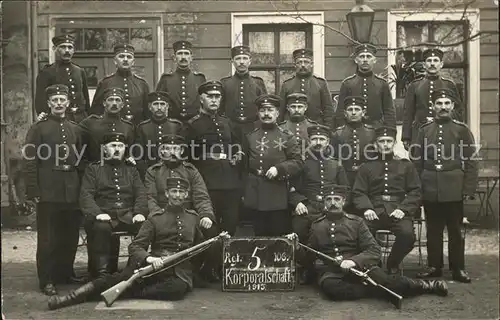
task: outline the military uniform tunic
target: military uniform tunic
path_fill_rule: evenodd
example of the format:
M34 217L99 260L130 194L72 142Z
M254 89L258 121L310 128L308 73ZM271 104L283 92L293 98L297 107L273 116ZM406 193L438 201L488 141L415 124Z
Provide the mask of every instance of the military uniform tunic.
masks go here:
M258 120L257 114L258 112L255 103L256 98L261 95L267 94L267 90L262 78L250 75L249 73L242 75L236 73L232 76L230 76L220 79L223 86L223 95L220 109L220 113L225 115L233 122L245 128L244 133L254 130L252 124Z
M356 264L356 268L363 270L369 268L378 264L381 258L381 251L380 247L368 229L362 218L349 214L344 214L338 219L329 220L325 215L312 223L308 245L311 247L333 258L342 257L343 260L353 260ZM343 278L345 275L338 266L333 266L329 263L321 260L316 260L315 265L318 272L319 284L328 278Z
M246 173L244 197L244 205L253 210L264 211L283 210L288 207L288 192L286 180L298 174L303 164L302 158L299 146L291 133L275 125L269 127L260 125L260 127L247 134L243 140L243 151L245 154L244 165ZM267 179L265 175L269 168L274 166L278 169L278 176L271 180Z
M187 209L166 207L164 212L151 215L143 224L137 235L129 246L129 253L134 264L140 265L144 265L148 256L161 257L165 257L189 248L201 241L203 237L198 227L200 218L195 211ZM192 289L193 287L193 275L191 262L189 260L161 273L169 273L181 279ZM150 244L152 249L148 252Z
M161 160L160 156L158 152L158 148L162 143L162 136L168 134L177 134L185 129L183 123L177 120L167 118L159 119L153 118L144 121L139 124L136 129L135 140L137 145L142 147L142 156L139 152L139 148L136 152L133 152L135 157L138 159L137 166L142 178L144 178L147 168ZM150 146L148 149L148 143Z
M121 162L115 164L110 161L106 161L102 166L100 162L90 164L87 168L84 175L81 188L80 199L80 206L83 213L89 221L95 220L95 217L100 214L108 214L112 219L112 225L117 225L119 221L126 224L132 224L132 220L135 215L140 214L147 217L148 213L146 195L144 186L135 167Z
M126 145L131 146L134 142L135 132L133 124L127 120L121 119L117 116L113 116L107 114L103 115L91 115L85 119L79 124L83 131L83 140L86 145L85 155L88 161L93 162L101 160L101 141L106 134L115 133L121 133L125 134L126 140Z
M423 191L423 200L433 202L447 202L462 201L463 195L474 195L477 186L478 172L478 161L472 158L476 151L473 135L469 129L464 123L453 120L434 120L424 125L420 128L417 143L426 149L417 148L413 148L414 152L412 156L422 181Z
M402 141L415 142L419 127L429 121L434 119L434 109L432 103L432 95L436 90L446 88L454 91L456 97L460 97L461 95L455 83L450 79L444 78L440 76L426 76L424 79L413 81L409 86L405 97L404 106L403 128L402 135ZM462 114L463 112L460 101L455 107L453 114L453 117L457 120L462 121Z
M334 113L332 97L326 80L315 75L311 75L304 77L297 75L283 82L280 93L282 104L280 110L280 120L286 119L285 114L287 113L286 106L286 97L292 93L305 93L308 97L308 108L305 114L306 117L334 129L333 122Z
M293 121L289 119L278 124L283 129L293 134L298 143L301 148L307 146L308 136L307 129L311 126L318 125L318 122L311 120L307 118L303 118L298 121Z
M338 128L333 134L332 143L334 154L341 162L346 171L351 188L352 186L358 169L369 157L373 156L373 148L372 145L375 138L375 132L372 126L359 123L357 124L349 123Z
M206 81L205 75L201 73L193 71L189 69L183 70L178 68L177 70L171 73L166 73L162 75L156 87L156 91L163 91L169 93L176 104L169 109L169 117L185 122L197 114L198 114L201 106L197 88Z
M345 123L344 106L344 101L347 96L360 96L366 99L367 104L364 106L366 111L366 118L365 122L375 127L383 124L392 127L396 127L396 120L395 109L393 104L393 100L388 83L382 78L372 73L364 73L359 72L347 78L342 82L338 99L338 104L335 116L335 125L338 127Z
M168 200L165 194L167 190L167 178L179 177L189 181L190 187L189 192L189 196L186 200L185 207L189 209L193 209L199 214L201 218L207 217L214 221L214 214L212 204L207 189L206 185L200 173L195 166L188 162L180 161L181 162L171 164L166 162L162 163L158 163L148 168L145 178L145 182L148 198L148 207L151 214L161 213L168 203Z
M46 66L39 73L36 80L35 109L38 114L43 112L50 113L47 101L47 96L45 90L48 87L55 84L63 84L69 87L69 96L70 104L66 112L71 120L80 121L88 114L90 107L90 102L88 90L86 73L83 68L71 62L58 61L52 64Z
M104 112L104 107L103 103L104 99L104 93L107 88L112 88L114 87L123 89L125 93L124 100L124 106L121 112L122 117L136 124L150 117L150 112L148 106L148 100L149 86L145 80L132 72L126 71L118 70L113 74L106 77L99 82L93 100L91 108L91 114L102 115Z

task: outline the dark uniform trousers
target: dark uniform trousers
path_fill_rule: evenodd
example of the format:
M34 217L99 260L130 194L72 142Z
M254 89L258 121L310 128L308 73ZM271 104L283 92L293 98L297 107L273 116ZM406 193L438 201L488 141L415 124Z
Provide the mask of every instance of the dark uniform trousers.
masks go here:
M239 222L239 214L238 214L240 206L241 192L240 190L209 190L209 195L213 205L217 223L222 231L227 231L230 235L234 235Z
M76 204L41 202L37 206L37 214L36 218L37 226L37 250L36 255L37 269L40 287L42 288L49 283L63 283L73 276L73 265L77 249L79 238L79 231L81 220L81 215Z
M339 278L330 277L323 280L320 285L322 291L330 300L357 300L363 298L373 297L386 298L387 293L375 287L364 285L355 275L348 274L343 277ZM415 282L405 276L395 275L388 275L380 267L374 267L368 274L374 281L405 297L415 296L423 293L421 288L415 284Z
M173 269L168 269L153 276L138 280L122 294L121 298L136 298L158 300L182 300L189 290L188 284L174 274ZM121 272L105 275L93 280L94 290L90 297L92 299L99 299L99 294L117 284L130 278L134 274L135 266L130 263Z
M269 237L280 236L287 234L291 232L291 227L290 210L283 210L261 211L250 209L248 209L253 219L253 223L254 231L255 236Z
M432 202L424 201L424 207L427 231L427 241L428 263L429 267L434 267L439 269L443 268L443 237L444 227L446 226L449 240L448 245L449 268L452 270L462 270L465 268L464 245L464 238L462 232L462 222L464 214L462 201L448 202Z

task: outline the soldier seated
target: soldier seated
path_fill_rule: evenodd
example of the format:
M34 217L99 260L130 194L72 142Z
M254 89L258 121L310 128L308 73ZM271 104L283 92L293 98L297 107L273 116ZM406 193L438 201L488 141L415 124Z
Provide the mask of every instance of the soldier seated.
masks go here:
M148 213L145 189L136 168L124 162L125 146L125 135L120 133L113 133L104 136L102 143L104 147L105 156L103 160L92 164L87 167L83 179L80 194L80 203L81 209L86 219L86 230L91 236L89 240L89 261L91 265L91 276L101 275L116 271L117 254L112 254L113 251L118 252L117 248L119 244L113 241L112 232L117 231L127 231L135 234Z
M370 232L363 219L357 216L345 213L343 209L348 188L343 186L333 186L327 190L324 200L324 215L312 224L307 245L337 260L338 264L321 260L315 260L315 266L318 276L318 284L321 291L331 300L355 300L368 297L386 296L377 288L364 285L360 279L349 272L352 267L362 271L369 270L368 275L376 282L405 297L414 296L427 293L446 296L448 292L446 281L431 281L415 280L407 277L396 275L387 275L382 269L377 266L381 258L381 248Z
M168 203L162 212L152 215L142 225L138 234L129 246L130 262L122 272L104 276L88 283L64 296L53 296L48 302L49 309L53 310L80 303L97 295L120 282L129 279L134 273L134 269L151 263L155 268L161 267L162 258L191 247L202 238L198 229L199 217L195 211L184 208L183 204L188 196L189 182L181 178L170 178L166 180ZM186 261L171 268L148 277L128 288L124 293L123 297L134 298L167 300L181 300L193 287L191 262ZM151 254L147 251L151 244Z
M420 209L421 197L421 186L417 171L412 163L406 159L400 159L394 156L394 149L396 138L396 129L391 127L378 127L376 131L376 148L378 153L376 158L362 165L359 169L353 186L353 202L355 209L363 214L369 227L374 235L377 230L384 229L392 231L396 238L387 261L387 267L390 273L399 273L398 268L403 259L412 249L415 240L412 217Z

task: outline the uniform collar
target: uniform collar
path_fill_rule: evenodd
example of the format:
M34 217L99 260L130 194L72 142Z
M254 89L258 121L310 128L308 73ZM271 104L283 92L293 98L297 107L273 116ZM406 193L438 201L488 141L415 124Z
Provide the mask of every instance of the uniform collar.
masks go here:
M363 125L362 121L358 122L346 122L348 126L349 127L353 129L358 129L362 127Z
M327 221L338 221L344 217L345 215L345 213L344 212L336 213L326 211L325 213Z
M430 80L436 80L440 78L439 73L435 73L437 74L427 74L425 77Z
M132 74L131 70L117 69L116 74L120 76L120 77L127 78L131 76Z
M452 118L450 117L446 118L435 118L434 121L439 124L444 124L452 122Z
M182 162L182 160L173 161L165 160L163 162L166 167L170 169L174 169L180 166Z
M49 114L48 117L49 118L53 120L53 121L60 122L64 122L66 119L66 117L61 117L51 114Z
M120 120L120 116L119 112L118 114L111 114L104 112L103 119L107 120L116 121L116 120Z
M241 73L236 72L235 71L234 76L240 79L248 79L250 77L250 73L248 70L247 72L243 74Z
M306 118L305 115L303 115L299 117L295 119L294 120L291 116L289 119L292 123L299 123L303 122Z
M163 118L158 118L153 115L151 117L151 121L157 124L162 124L167 121L168 117L166 116L161 117Z
M187 74L191 73L191 69L189 68L181 68L177 67L176 70L177 73L186 74Z
M71 60L65 61L67 60L62 60L62 59L60 60L56 60L56 65L64 66L68 66L71 65Z
M313 73L311 71L310 73L302 74L297 73L295 74L297 78L302 79L307 79L312 77Z
M382 161L390 161L394 159L394 153L387 154L383 155L381 153L377 153L377 160Z
M108 159L110 160L104 160L104 163L111 166L115 167L122 166L120 165L124 164L124 159L120 160L112 159Z
M357 71L356 69L356 74L361 77L364 78L368 78L373 76L373 71L368 72L364 73L366 72L361 72L358 67Z
M277 128L277 124L275 123L270 124L266 124L261 122L260 125L260 127L264 130L273 130Z
M205 112L200 110L200 114L201 116L205 116L211 119L216 119L218 118L218 114L217 112L213 114Z

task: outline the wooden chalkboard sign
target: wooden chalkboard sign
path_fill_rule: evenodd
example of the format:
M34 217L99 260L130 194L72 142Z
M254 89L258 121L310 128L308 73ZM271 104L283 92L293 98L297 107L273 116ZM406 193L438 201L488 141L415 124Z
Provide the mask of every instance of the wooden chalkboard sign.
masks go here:
M252 292L267 291L293 291L295 287L295 268L294 243L286 238L230 238L224 240L223 251L223 258L222 291Z

